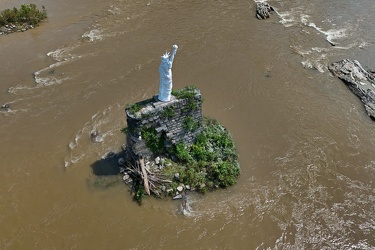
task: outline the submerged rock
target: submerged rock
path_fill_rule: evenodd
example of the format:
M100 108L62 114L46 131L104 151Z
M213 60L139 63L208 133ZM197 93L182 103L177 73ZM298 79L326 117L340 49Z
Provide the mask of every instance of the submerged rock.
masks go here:
M375 78L373 74L365 70L359 62L355 60L344 59L344 60L337 62L331 64L328 68L332 73L334 75L341 79L349 88L350 90L360 98L365 107L367 114L373 119L375 119Z
M259 19L265 19L270 17L270 15L271 11L275 11L273 10L275 9L266 2L258 2L256 6L256 17Z
M2 109L0 110L9 111L10 107L10 105L8 104L3 104L0 108Z

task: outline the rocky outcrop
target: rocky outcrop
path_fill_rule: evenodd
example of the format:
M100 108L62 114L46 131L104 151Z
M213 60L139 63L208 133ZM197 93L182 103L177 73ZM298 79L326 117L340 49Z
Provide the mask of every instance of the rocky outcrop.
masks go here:
M265 19L270 17L270 15L271 11L275 11L273 10L275 9L266 2L258 2L256 6L256 17L259 19Z
M33 29L34 27L35 26L25 23L21 24L8 24L1 27L0 28L0 35L5 35L16 32L23 32L29 29Z
M367 113L372 119L375 119L375 75L371 72L365 70L359 62L355 60L344 59L344 60L337 62L332 64L328 67L332 74L336 76L346 83L350 90L360 98L364 105Z

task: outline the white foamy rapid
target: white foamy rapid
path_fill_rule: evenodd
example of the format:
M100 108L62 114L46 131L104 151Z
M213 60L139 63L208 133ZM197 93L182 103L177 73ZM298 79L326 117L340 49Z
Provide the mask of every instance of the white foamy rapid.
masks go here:
M83 38L87 38L90 42L97 41L99 41L103 39L103 37L102 30L98 29L94 29L86 32L82 35Z
M119 114L124 111L120 105L114 105L116 106L111 106L104 110L100 111L93 115L90 121L85 123L82 128L76 133L68 144L69 150L68 154L65 158L63 166L68 167L84 159L94 159L105 158L109 152L115 152L120 150L121 146L125 140L125 136L120 132L122 122L123 114ZM121 141L117 147L116 141Z
M43 69L40 70L34 73L34 78L37 84L37 87L53 85L54 84L60 84L64 81L70 79L70 77L64 77L64 73L56 74L56 68L60 66L71 62L81 57L70 53L78 46L75 46L70 46L63 48L47 53L47 56L58 62L56 62Z
M336 44L335 40L342 39L340 38L344 38L347 36L346 31L347 30L343 28L341 29L330 29L326 31L325 31L320 27L318 27L315 23L311 22L307 22L303 24L313 28L326 36L326 39L331 45L336 46Z
M300 27L301 31L301 35L296 35L297 39L293 39L293 43L291 47L295 52L303 57L301 63L304 68L316 69L318 71L322 73L327 71L327 66L330 62L330 57L336 55L339 50L346 50L357 47L362 48L362 49L370 44L362 39L362 37L353 35L348 31L352 31L359 23L340 23L341 16L336 18L331 16L324 16L324 18L320 20L321 17L317 17L316 14L317 9L315 3L299 4L297 7L295 3L279 2L282 6L276 12L280 19L280 23L285 27ZM319 40L319 35L323 35L325 40L329 43L323 49ZM319 20L320 25L316 24L316 20ZM313 41L318 41L314 47Z

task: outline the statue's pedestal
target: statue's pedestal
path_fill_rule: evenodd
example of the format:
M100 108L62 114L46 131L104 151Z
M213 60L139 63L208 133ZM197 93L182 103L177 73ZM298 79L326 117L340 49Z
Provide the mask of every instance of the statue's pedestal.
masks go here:
M177 143L182 142L187 145L191 145L195 140L197 135L202 132L202 101L200 91L196 89L192 98L179 99L172 95L171 101L165 102L158 100L158 96L134 104L141 110L132 113L131 108L126 108L126 112L128 128L128 144L135 155L142 157L149 157L153 155L151 151L147 146L145 141L142 137L142 131L149 130L155 131L157 137L163 137L164 145L165 147L169 147ZM187 123L193 123L198 126L189 127Z

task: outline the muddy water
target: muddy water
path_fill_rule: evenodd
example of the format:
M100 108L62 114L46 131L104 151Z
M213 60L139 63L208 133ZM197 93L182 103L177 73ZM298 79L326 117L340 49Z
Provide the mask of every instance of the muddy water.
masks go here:
M0 177L0 249L175 249L208 249L370 249L374 247L374 179L375 175L374 146L374 122L367 117L359 100L338 80L330 76L325 66L330 62L344 58L357 59L369 67L375 67L373 59L375 38L371 9L375 8L373 1L351 2L330 1L270 2L278 11L270 20L260 21L254 19L254 1L119 1L69 1L58 3L54 1L35 1L38 6L45 5L49 14L49 20L35 30L0 37L0 103L10 103L11 110L0 112ZM127 188L121 184L104 190L96 186L91 166L110 151L118 152L125 139L119 130L125 126L124 106L157 94L158 68L161 54L176 42L179 46L174 66L174 88L192 84L200 88L205 99L204 114L219 119L232 133L239 151L242 174L236 186L202 196L190 195L191 214L182 216L177 202L146 199L141 208L132 201ZM96 130L100 132L103 141L93 144L88 135ZM0 9L16 6L23 2L0 0Z

